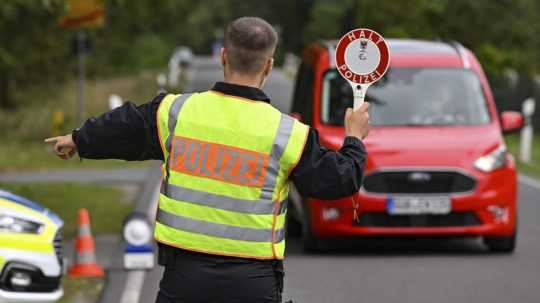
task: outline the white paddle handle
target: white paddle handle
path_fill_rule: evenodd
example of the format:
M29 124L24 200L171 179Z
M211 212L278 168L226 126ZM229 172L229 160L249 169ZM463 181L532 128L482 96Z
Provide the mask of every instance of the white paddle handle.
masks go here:
M354 83L350 82L350 84L353 90L353 98L354 102L353 105L353 109L356 110L360 108L360 107L363 103L364 102L367 89L369 86L369 84L361 84L361 85Z

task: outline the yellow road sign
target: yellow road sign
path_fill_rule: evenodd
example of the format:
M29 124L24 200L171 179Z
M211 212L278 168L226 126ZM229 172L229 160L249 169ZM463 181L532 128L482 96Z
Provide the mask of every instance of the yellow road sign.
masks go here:
M65 0L68 7L67 14L60 18L59 25L64 28L79 28L98 27L104 25L104 6L105 0Z

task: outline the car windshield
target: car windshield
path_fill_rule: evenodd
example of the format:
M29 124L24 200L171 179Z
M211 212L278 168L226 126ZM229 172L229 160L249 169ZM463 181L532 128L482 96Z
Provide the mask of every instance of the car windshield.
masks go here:
M475 74L471 71L460 69L423 68L391 68L383 78L369 87L366 98L371 103L370 110L370 121L372 126L390 126L473 125L480 125L489 123L490 119L480 82ZM352 90L348 82L341 77L336 70L331 70L324 75L321 109L321 121L326 124L342 126L346 107L352 107L353 99Z

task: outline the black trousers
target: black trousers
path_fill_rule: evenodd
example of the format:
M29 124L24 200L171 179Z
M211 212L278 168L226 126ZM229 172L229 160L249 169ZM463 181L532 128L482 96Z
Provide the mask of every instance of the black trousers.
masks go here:
M181 250L160 244L160 254L159 263L166 268L160 284L160 289L157 296L156 303L282 303L283 279L284 274L282 261L264 261L202 254Z

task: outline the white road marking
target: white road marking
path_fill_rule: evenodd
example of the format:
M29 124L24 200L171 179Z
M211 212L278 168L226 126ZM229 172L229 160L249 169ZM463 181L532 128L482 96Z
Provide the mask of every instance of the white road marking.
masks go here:
M540 181L522 174L519 174L519 179L518 177L519 182L520 182L526 185L534 188L538 190L540 190Z
M131 271L128 275L126 281L126 286L124 290L121 298L120 303L139 303L140 293L141 289L142 289L145 278L145 271L141 270L137 270L135 271Z

